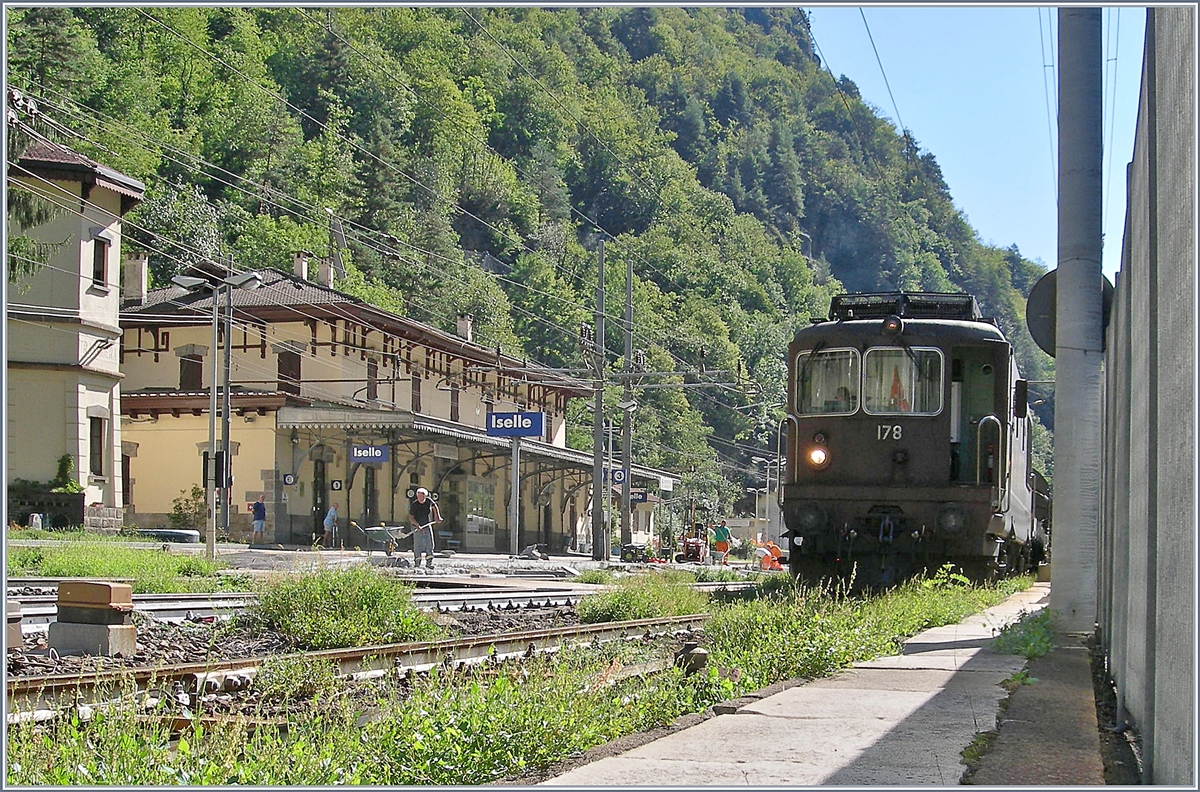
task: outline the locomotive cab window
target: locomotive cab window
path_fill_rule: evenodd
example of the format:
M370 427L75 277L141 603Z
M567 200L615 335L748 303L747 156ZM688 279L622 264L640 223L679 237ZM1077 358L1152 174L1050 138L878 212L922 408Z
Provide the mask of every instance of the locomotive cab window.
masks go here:
M863 398L865 412L878 415L936 415L942 410L943 376L943 356L938 348L884 348L869 348L864 355Z
M854 349L833 349L816 352L806 352L798 355L796 363L797 378L795 391L796 397L796 414L803 415L851 414L857 410L860 397L860 360L858 351Z

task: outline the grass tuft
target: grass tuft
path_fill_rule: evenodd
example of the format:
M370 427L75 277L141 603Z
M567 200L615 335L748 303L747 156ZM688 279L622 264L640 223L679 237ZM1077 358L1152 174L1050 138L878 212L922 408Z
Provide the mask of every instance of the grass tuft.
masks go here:
M344 570L326 570L273 580L261 593L258 600L248 613L249 617L282 634L297 647L316 650L435 639L442 634L441 628L412 604L411 587L369 568L360 567Z
M648 573L622 578L613 583L613 589L583 598L575 608L581 623L596 623L692 614L705 612L710 609L708 595L688 587L694 578L687 574L686 580L679 580L678 573L668 572L661 574Z
M249 583L247 577L217 574L227 565L192 554L170 553L155 549L130 548L103 541L80 541L37 547L7 547L6 570L8 577L30 576L74 578L86 577L130 579L134 593L177 593L245 590Z
M1055 614L1044 608L1034 614L1023 612L1019 620L1003 628L992 646L998 652L1017 655L1030 659L1034 659L1048 653L1053 647L1055 631Z

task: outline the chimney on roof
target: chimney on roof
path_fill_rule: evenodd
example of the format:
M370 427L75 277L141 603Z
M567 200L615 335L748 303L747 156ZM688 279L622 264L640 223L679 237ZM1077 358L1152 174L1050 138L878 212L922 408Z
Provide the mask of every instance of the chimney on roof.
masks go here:
M469 342L473 340L473 317L469 314L458 314L456 327L457 335Z
M293 253L293 269L295 276L301 279L307 280L308 276L308 262L312 255L306 251L297 251Z
M325 287L332 287L333 275L333 263L327 258L319 259L317 281L318 285Z
M122 297L124 301L140 305L145 304L148 290L148 256L142 252L129 252L124 255L122 278Z

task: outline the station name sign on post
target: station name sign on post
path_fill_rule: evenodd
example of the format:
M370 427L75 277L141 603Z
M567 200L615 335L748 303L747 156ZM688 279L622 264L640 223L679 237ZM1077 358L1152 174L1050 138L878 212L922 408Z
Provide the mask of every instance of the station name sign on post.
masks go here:
M389 447L385 445L381 446L357 445L352 445L350 457L352 462L363 463L381 463L389 461Z
M544 412L494 412L488 415L486 427L487 436L528 437L541 437L544 433Z

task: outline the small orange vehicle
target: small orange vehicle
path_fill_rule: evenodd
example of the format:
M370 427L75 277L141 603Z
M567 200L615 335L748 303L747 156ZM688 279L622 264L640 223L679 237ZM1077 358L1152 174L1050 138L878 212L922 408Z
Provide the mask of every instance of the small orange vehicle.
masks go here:
M690 528L686 529L681 539L680 545L682 552L676 554L675 559L676 563L706 563L708 556L708 529L703 523L694 523Z

